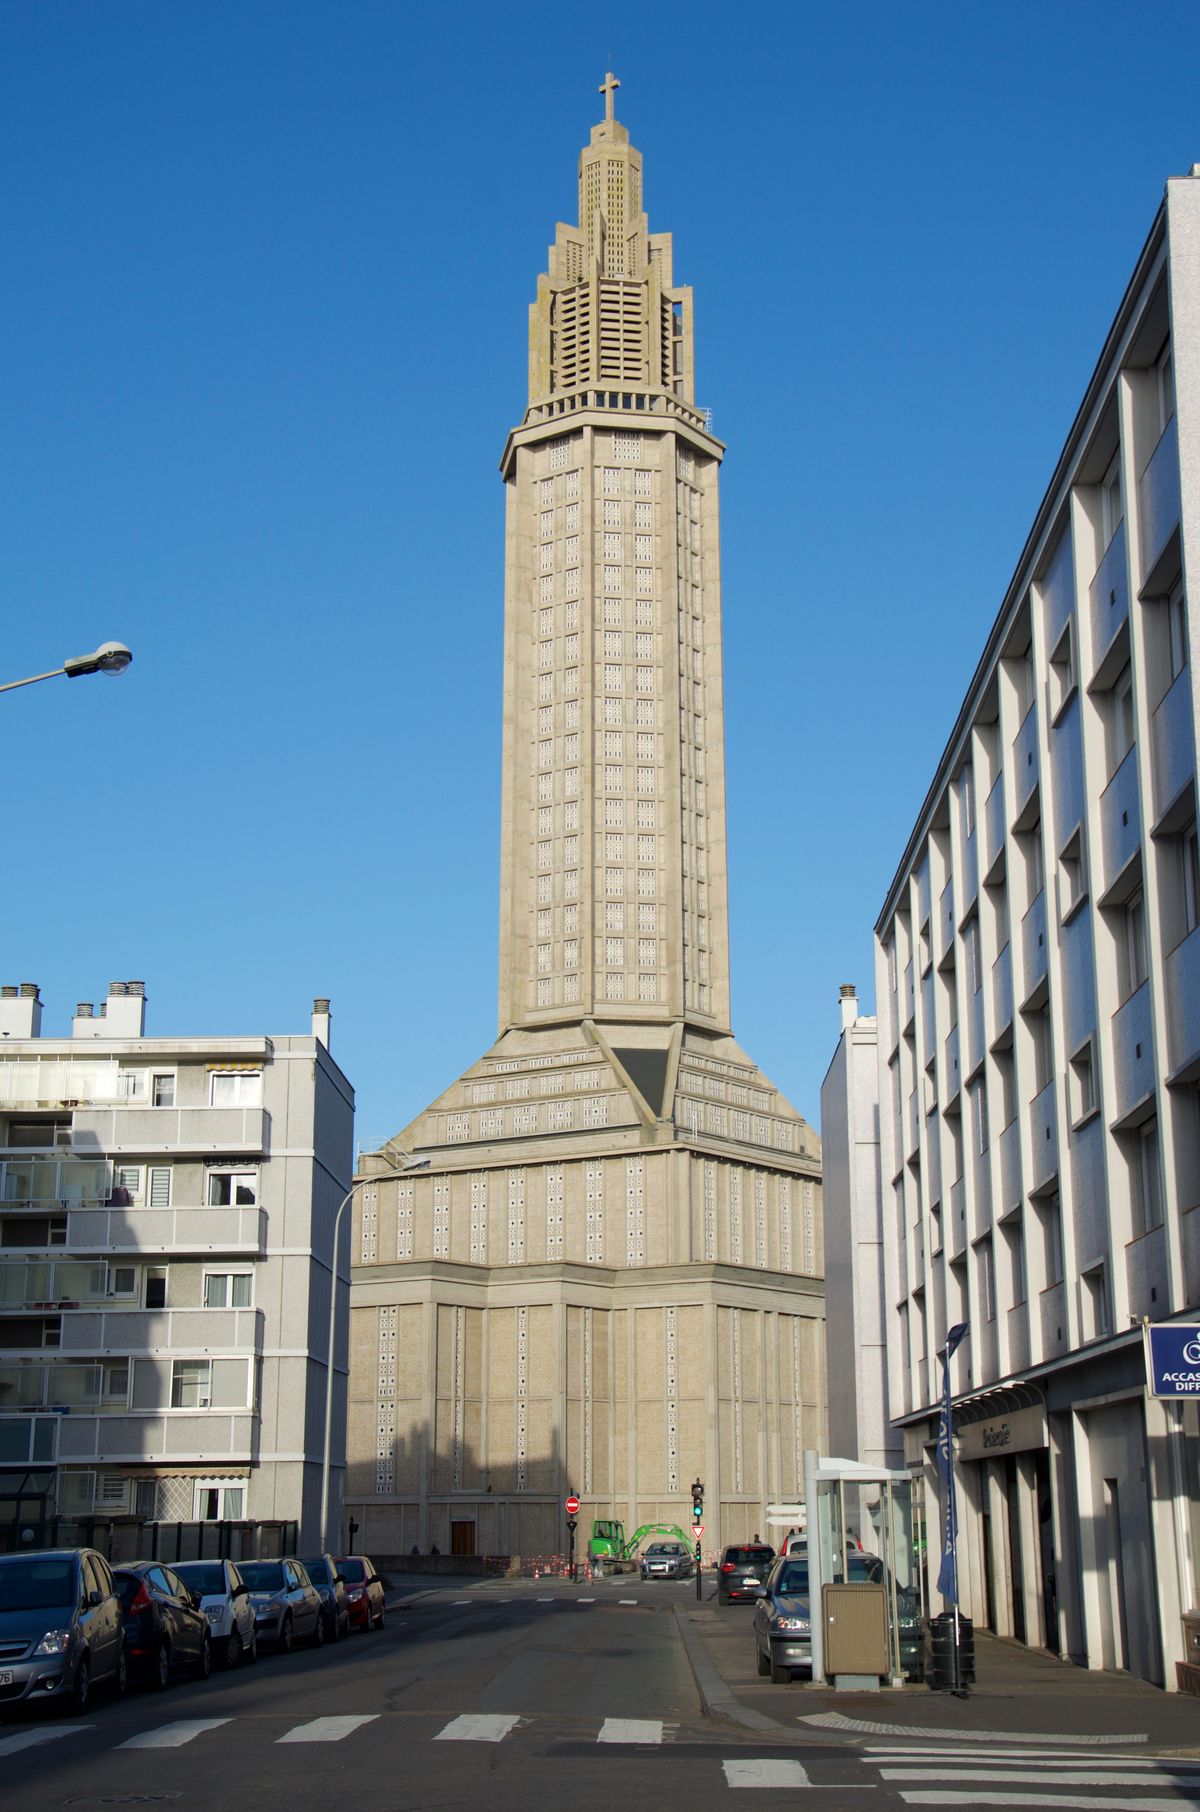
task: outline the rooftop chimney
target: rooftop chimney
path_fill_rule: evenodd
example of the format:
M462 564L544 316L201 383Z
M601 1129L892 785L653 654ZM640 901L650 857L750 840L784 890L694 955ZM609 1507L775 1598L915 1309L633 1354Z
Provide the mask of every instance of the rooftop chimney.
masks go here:
M145 987L142 981L110 982L106 1004L104 1035L110 1038L131 1039L144 1037L145 1017Z
M856 989L855 984L842 984L839 991L840 996L841 1022L843 1031L851 1028L856 1023L859 1016Z
M38 984L23 982L19 986L7 985L0 987L0 1038L35 1038L41 1035L42 1004Z
M330 1030L331 1022L330 999L318 996L313 1002L312 1017L312 1035L328 1050L330 1046Z
M72 1038L92 1038L99 1037L105 1029L105 1020L95 1016L94 1003L84 1001L77 1003L72 1024Z

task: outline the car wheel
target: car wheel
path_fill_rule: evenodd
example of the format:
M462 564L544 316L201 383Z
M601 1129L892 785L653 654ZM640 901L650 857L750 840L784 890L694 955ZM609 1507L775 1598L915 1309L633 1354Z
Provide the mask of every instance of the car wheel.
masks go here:
M323 1615L318 1614L311 1639L314 1647L318 1649L324 1646L325 1639L325 1628Z
M772 1684L785 1684L790 1683L792 1676L792 1669L779 1665L772 1656L769 1666Z
M207 1630L203 1634L199 1658L196 1667L196 1677L203 1680L210 1678L212 1665L211 1643L209 1634Z
M73 1711L81 1716L87 1709L90 1698L90 1672L88 1659L86 1655L80 1658L76 1671L70 1697Z
M760 1677L765 1677L771 1673L771 1664L769 1659L756 1644L756 1654L757 1672Z
M113 1696L118 1700L124 1697L128 1681L128 1660L123 1641L122 1643L112 1684Z
M339 1620L335 1610L334 1616L330 1619L329 1640L335 1644L340 1641L342 1632Z
M280 1631L277 1645L280 1653L286 1654L290 1652L293 1645L293 1626L291 1616L289 1612L284 1618Z
M235 1625L225 1643L224 1664L227 1669L235 1669L242 1663L244 1656L243 1646L239 1632Z
M170 1647L166 1641L161 1641L156 1654L153 1673L150 1684L155 1691L165 1690L170 1685Z
M246 1652L246 1659L249 1664L255 1664L258 1658L258 1654L257 1633L256 1629L252 1629L249 1646Z
M385 1607L381 1605L375 1624L376 1629L383 1631L385 1620Z

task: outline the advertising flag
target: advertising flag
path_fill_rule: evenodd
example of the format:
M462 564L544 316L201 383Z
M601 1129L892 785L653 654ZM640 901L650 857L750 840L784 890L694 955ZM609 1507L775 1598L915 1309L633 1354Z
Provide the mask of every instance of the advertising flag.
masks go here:
M941 1562L937 1580L937 1590L948 1604L958 1605L958 1587L956 1553L956 1512L953 1458L953 1425L950 1360L967 1331L967 1324L957 1324L948 1331L943 1355L944 1379L943 1400L937 1442L937 1462L942 1490L943 1530Z

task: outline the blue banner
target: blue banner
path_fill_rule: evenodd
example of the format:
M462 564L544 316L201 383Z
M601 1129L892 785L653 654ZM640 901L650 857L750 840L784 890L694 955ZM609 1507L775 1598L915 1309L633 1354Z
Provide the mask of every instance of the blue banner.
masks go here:
M953 1449L953 1420L950 1360L968 1329L964 1322L949 1329L943 1354L944 1382L943 1398L937 1442L937 1463L942 1489L942 1556L937 1579L938 1592L948 1604L958 1605L958 1585L956 1551L956 1537L957 1533Z
M1151 1396L1161 1398L1200 1397L1200 1325L1192 1323L1170 1323L1146 1326L1147 1381Z

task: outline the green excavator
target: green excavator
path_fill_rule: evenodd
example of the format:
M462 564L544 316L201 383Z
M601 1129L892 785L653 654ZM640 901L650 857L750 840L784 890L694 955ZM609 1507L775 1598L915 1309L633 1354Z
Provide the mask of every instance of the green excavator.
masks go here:
M679 1526L654 1523L640 1526L626 1541L623 1522L617 1520L594 1520L588 1547L588 1559L595 1573L617 1573L634 1570L640 1545L648 1535L678 1540L691 1552L691 1540Z

